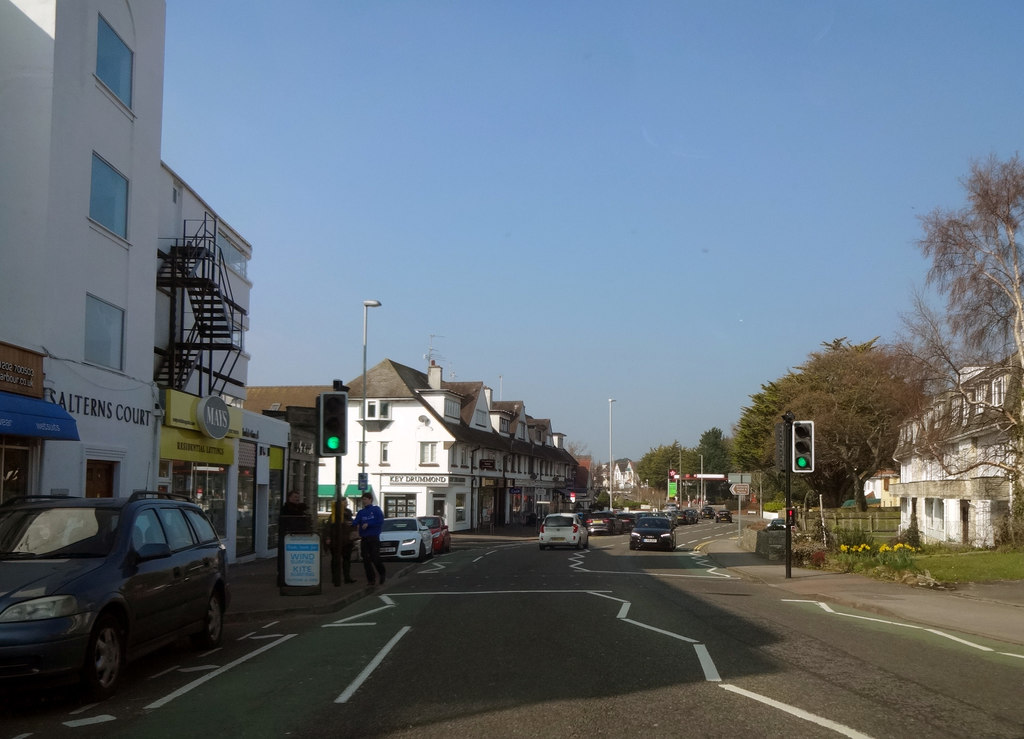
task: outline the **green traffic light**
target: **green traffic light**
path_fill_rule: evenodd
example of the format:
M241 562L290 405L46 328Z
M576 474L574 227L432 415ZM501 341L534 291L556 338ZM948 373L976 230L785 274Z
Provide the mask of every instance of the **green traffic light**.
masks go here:
M800 456L796 458L796 463L797 467L802 468L807 468L809 465L809 460L805 456Z
M329 436L326 440L326 447L332 450L336 450L340 448L340 438L337 436Z

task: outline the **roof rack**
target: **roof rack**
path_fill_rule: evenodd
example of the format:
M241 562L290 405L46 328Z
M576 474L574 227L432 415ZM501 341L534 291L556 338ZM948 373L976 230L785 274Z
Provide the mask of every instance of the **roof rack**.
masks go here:
M190 496L186 494L163 491L135 490L129 498L127 502L133 502L137 500L153 498L160 499L177 500L187 502L192 502Z

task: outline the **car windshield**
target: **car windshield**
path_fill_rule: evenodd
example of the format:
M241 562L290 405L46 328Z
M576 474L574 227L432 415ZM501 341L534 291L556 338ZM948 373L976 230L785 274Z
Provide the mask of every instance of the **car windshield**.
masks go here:
M26 508L10 510L0 513L0 557L8 558L79 557L106 556L112 548L120 511L110 509L86 507L59 507L55 508Z
M418 523L416 519L402 518L396 519L385 519L382 525L382 531L414 531L418 530Z
M567 527L573 525L573 518L570 516L559 516L548 516L545 520L545 526L552 527Z
M423 523L430 528L440 528L442 524L439 517L421 517L419 520Z
M637 523L637 528L664 529L669 529L669 523L666 518L656 517L651 516L639 519Z

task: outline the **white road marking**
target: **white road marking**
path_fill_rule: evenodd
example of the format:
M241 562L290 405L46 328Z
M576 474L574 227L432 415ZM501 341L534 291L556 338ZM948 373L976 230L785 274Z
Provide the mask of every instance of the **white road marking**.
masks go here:
M173 692L145 706L146 710L162 707L173 700L186 694L195 688L262 653L275 647L296 636L296 634L288 634L273 642L265 645L244 656L193 681Z
M870 739L870 736L846 726L795 707L732 685L722 684L721 688L765 704L789 714L831 730L853 739Z
M837 611L832 608L826 603L818 601L802 599L781 599L785 602L814 604L829 614L911 629L922 630L981 651L996 652L993 648L987 647L955 636L934 628L885 619L854 614ZM1024 655L1004 652L997 652L1001 655L1020 658L1024 658Z
M109 722L117 719L113 716L105 714L98 716L70 721L63 722L64 725L70 728L75 728Z
M368 622L354 623L350 623L355 619L360 619L375 613L393 608L396 604L388 599L391 602L386 602L385 605L344 618L327 624L323 624L321 628L326 628L339 626L356 625L374 625Z
M405 634L409 631L411 627L405 626L393 637L371 661L348 687L335 699L335 703L345 703L349 699L376 668L381 663L384 658Z

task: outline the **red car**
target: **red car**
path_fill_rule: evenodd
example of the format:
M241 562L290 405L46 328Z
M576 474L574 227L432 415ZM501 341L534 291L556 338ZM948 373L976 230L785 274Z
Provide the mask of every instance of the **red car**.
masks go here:
M417 518L423 523L430 528L431 533L434 553L446 553L451 551L451 538L448 526L443 516L421 516Z

